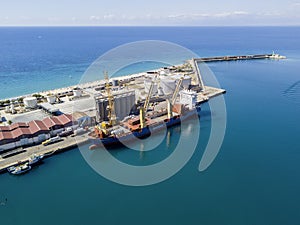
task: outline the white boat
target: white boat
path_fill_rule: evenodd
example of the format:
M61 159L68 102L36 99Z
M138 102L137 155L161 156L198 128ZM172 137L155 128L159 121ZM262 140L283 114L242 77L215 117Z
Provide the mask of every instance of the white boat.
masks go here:
M15 170L17 168L14 166L10 166L12 167L7 168L8 172L11 172Z
M28 163L30 164L28 165L32 165L35 164L39 162L43 159L44 155L43 154L37 155L36 154L32 155L29 159Z
M269 56L270 59L286 59L286 56L281 56L283 55L275 54L273 51L272 55Z
M16 175L24 173L30 170L31 168L31 166L27 163L17 166L13 166L8 168L8 171L12 174Z

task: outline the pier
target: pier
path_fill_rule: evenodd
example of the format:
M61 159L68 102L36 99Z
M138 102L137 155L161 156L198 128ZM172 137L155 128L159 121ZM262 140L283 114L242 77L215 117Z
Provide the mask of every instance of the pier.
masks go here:
M214 62L233 61L240 60L247 60L266 59L284 59L287 57L276 54L274 52L271 54L267 54L249 55L245 55L227 56L210 57L198 58L197 58L192 59L196 62L207 62L205 63Z
M28 162L30 156L34 154L39 154L37 155L43 154L45 158L54 155L54 154L62 152L73 149L80 145L82 145L88 142L88 138L87 134L83 134L85 135L75 136L70 136L62 139L64 140L47 146L40 145L30 146L32 147L27 147L21 150L17 150L21 152L20 153L7 158L0 157L0 173L5 172L6 172L7 168L14 166L21 163L25 163Z

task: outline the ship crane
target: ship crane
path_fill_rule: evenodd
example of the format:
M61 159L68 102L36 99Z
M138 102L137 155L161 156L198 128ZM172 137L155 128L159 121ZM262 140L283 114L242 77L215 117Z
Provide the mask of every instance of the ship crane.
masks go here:
M176 99L177 97L181 86L184 78L184 76L182 76L178 81L178 82L172 97L171 100L167 99L167 103L168 115L168 119L169 119L173 116L172 113L172 108L176 101Z
M178 94L184 78L183 75L179 80L176 87L171 100L171 104L174 105L176 101L177 96Z
M144 128L146 123L145 116L147 110L149 105L150 100L153 90L155 81L157 77L157 76L156 74L154 78L151 82L151 83L148 94L145 100L144 105L140 107L140 128L142 129Z
M106 82L105 83L106 92L108 100L108 108L107 106L108 112L109 126L112 126L116 124L116 117L114 103L114 98L111 92L111 88L109 82L109 80L107 72L104 72L104 77Z

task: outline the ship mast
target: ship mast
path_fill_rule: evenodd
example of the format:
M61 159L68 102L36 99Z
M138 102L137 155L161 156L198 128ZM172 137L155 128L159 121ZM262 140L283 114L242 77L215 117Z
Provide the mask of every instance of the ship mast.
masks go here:
M111 92L111 88L109 82L108 74L106 70L104 73L104 77L106 82L105 84L107 97L108 99L108 106L107 108L108 112L109 126L111 126L115 125L116 121L115 109L114 104L114 98Z

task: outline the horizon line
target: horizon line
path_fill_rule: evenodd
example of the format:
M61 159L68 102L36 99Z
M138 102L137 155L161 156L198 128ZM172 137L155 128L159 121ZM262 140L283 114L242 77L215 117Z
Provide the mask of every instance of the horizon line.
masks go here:
M0 28L7 27L300 27L300 23L299 25L280 25L274 24L258 25L260 24L254 25L208 25L71 25L65 24L67 25L0 25Z

